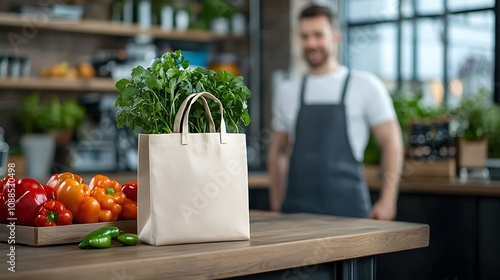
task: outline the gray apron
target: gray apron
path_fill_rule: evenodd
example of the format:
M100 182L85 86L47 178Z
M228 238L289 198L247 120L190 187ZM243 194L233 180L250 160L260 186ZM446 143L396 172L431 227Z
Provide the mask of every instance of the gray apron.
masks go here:
M288 173L288 187L281 211L285 213L311 213L353 217L367 218L371 207L369 193L364 180L362 164L355 159L349 142L346 121L346 115L344 101L347 90L350 74L349 72L343 86L340 104L328 104L308 105L304 104L305 87L307 79L305 75L302 81L300 96L301 100L299 113L296 121L295 140Z

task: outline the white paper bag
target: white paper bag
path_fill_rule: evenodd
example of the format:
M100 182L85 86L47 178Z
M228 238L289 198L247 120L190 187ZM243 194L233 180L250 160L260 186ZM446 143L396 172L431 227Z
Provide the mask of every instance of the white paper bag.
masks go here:
M153 245L161 245L221 241L250 240L249 225L248 184L246 146L245 134L226 133L222 104L216 97L209 93L204 92L190 95L182 104L177 114L173 134L139 134L138 193L138 235L141 241ZM188 120L190 108L201 97L210 121L211 133L188 133ZM207 103L204 97L217 101L221 114L221 124L220 133L216 133ZM182 133L178 132L182 123Z

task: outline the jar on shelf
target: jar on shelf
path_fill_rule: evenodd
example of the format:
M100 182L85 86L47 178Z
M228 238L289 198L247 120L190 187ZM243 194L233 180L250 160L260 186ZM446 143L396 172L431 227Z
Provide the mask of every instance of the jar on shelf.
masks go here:
M236 76L238 76L239 72L238 59L236 55L232 53L223 53L218 55L214 58L210 64L209 69L213 70L217 72L220 70L224 70L232 73Z
M148 29L150 28L152 23L151 2L150 0L140 0L138 6L138 24L141 29Z
M246 25L245 16L241 13L236 13L232 16L231 21L231 31L232 35L237 36L244 36L246 32Z
M173 29L174 21L174 10L172 6L167 4L163 4L161 7L160 17L161 27L162 30L167 32L172 30Z
M124 0L122 6L123 14L122 19L123 23L128 24L132 24L134 20L134 1L132 0Z
M5 55L0 55L0 78L5 78L8 76L9 60L9 56Z
M177 10L175 14L175 27L177 31L182 32L186 31L189 27L189 23L190 19L188 11L187 11L184 9L179 9L181 10Z

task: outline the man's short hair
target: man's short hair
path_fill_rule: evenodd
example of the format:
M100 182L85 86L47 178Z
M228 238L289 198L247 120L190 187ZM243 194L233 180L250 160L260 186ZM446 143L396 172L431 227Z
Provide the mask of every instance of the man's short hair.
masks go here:
M323 16L327 18L330 23L334 28L338 28L338 14L327 7L314 4L307 7L302 10L299 16L299 21L303 19L309 18L313 18Z

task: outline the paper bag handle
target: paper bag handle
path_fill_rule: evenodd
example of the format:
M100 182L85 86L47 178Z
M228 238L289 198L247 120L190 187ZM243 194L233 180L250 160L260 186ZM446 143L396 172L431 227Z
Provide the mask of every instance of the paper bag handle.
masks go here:
M182 103L176 115L174 123L173 132L174 133L180 133L180 127L182 118L185 113L185 111L187 104L190 100L192 98L198 94L199 93L194 93L190 95L182 102ZM209 125L209 130L211 133L215 133L216 131L214 122L211 114L210 109L206 100L203 96L201 99L202 99L207 119L208 119Z
M189 134L188 125L188 120L190 112L191 106L195 103L198 98L206 97L213 100L219 104L219 108L221 117L220 126L220 143L223 144L227 143L226 136L226 127L223 115L224 108L220 100L213 95L207 92L199 92L196 96L192 98L188 107L185 112L183 119L182 126L182 144L187 146L188 142L188 132Z

